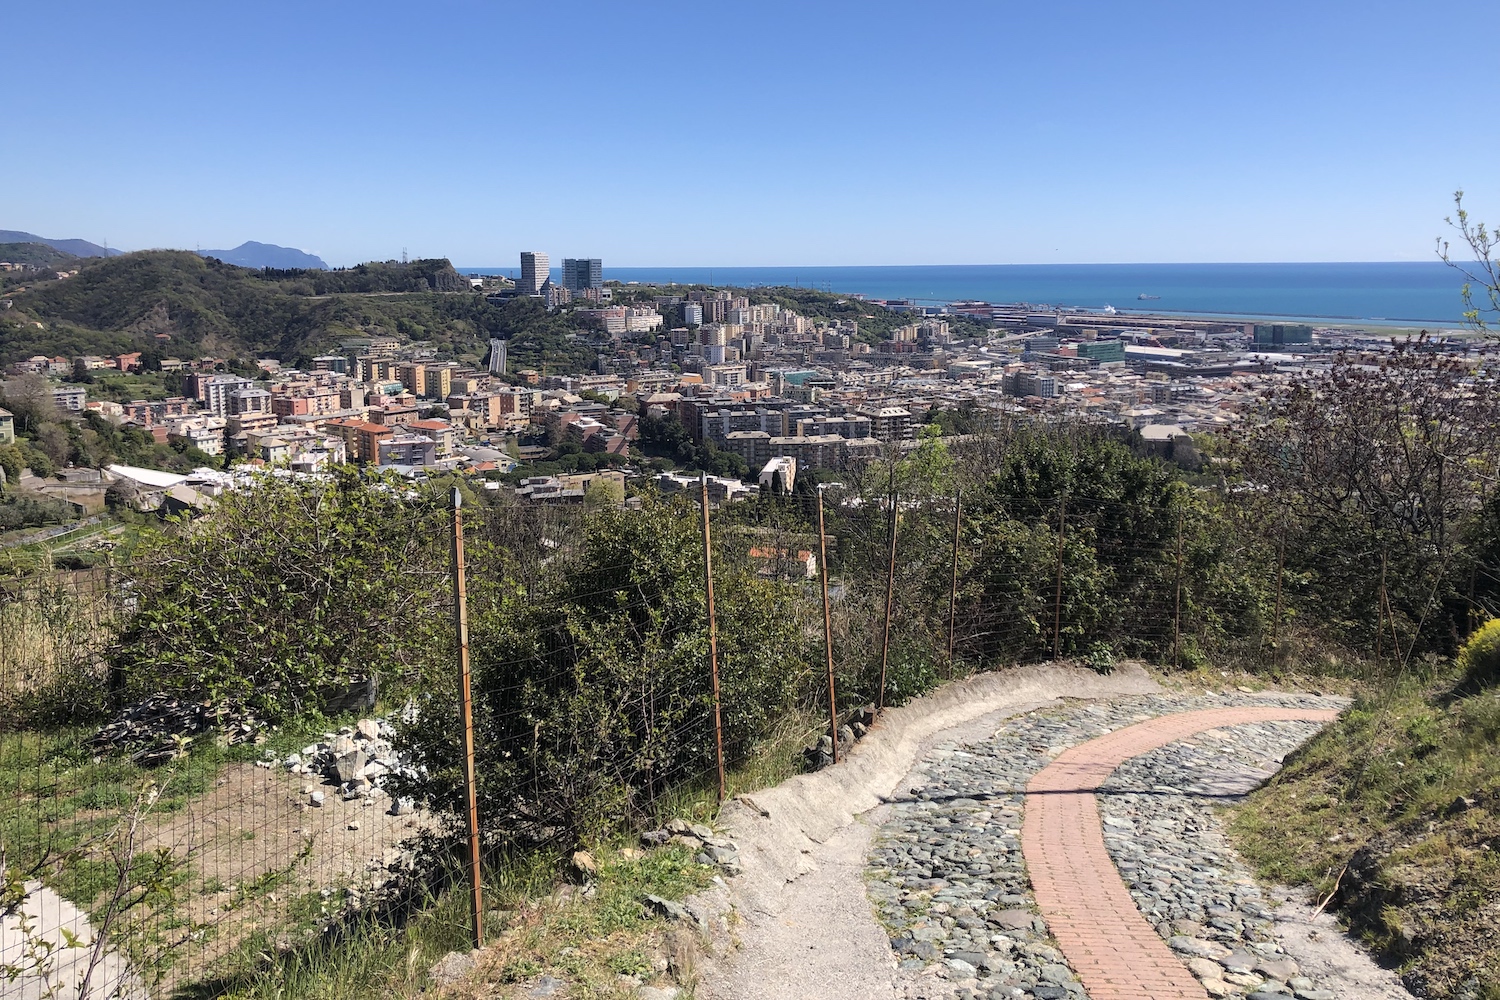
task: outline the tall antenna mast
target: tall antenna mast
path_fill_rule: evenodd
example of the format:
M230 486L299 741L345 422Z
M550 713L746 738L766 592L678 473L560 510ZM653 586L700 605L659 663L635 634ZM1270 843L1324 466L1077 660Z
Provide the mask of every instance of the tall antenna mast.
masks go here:
M402 262L404 266L408 263L408 259L407 248L403 247L402 256Z

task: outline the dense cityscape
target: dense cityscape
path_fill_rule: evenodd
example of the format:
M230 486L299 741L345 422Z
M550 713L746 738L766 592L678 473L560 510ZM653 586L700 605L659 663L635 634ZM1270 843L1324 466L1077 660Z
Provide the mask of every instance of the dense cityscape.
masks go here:
M441 355L428 344L391 335L349 338L301 368L259 357L254 373L231 373L224 358L171 356L171 334L159 334L153 369L181 393L123 402L90 397L93 374L140 372L144 355L29 357L9 365L7 391L14 400L28 391L17 379L45 379L45 394L58 414L78 420L89 413L211 462L186 475L113 463L100 470L62 469L57 481L31 477L23 485L74 505L79 516L100 512L110 482L132 479L140 504L202 504L235 480L221 468L316 473L348 463L416 478L447 471L475 475L532 500L579 501L597 480L624 496L627 484L649 479L670 493L690 482L683 472L711 471L714 502L731 501L803 474L842 470L913 446L922 433L971 434L997 429L1008 421L1083 422L1133 431L1144 446L1191 468L1204 460L1195 440L1246 421L1265 387L1324 369L1335 350L1379 353L1391 346L1389 332L1273 322L1056 309L1018 304L859 301L894 319L876 339L855 320L808 317L771 299L768 290L656 287L605 281L600 259L564 259L560 283L553 282L546 253L522 253L518 279L472 275L468 292L499 302L529 296L565 317L598 361L589 372L519 367L508 360L508 339L492 338L479 366ZM15 443L14 416L0 409L0 444ZM1472 350L1476 345L1457 339L1433 349Z

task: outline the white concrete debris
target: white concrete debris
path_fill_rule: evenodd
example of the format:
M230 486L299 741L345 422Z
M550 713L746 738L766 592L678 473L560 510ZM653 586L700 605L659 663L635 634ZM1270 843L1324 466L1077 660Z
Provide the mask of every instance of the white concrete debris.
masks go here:
M325 733L323 741L310 744L298 752L287 756L279 762L289 773L308 776L336 788L344 800L381 798L389 795L387 788L398 776L417 782L427 779L426 767L408 765L392 746L396 731L388 721L376 719L361 719L355 725ZM403 798L392 805L392 813L399 815L412 811L412 801ZM311 794L312 805L321 805L324 793L314 790Z

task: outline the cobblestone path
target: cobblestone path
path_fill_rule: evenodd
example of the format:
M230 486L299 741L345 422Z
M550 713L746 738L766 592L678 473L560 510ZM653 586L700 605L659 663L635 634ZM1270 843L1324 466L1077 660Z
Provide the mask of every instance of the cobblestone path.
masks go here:
M1274 720L1328 722L1336 718L1336 711L1265 706L1198 710L1159 717L1104 735L1063 752L1029 781L1021 842L1037 904L1045 923L1092 1000L1204 1000L1209 994L1143 917L1106 849L1096 794L1121 763L1206 730Z
M1285 754L1303 743L1348 704L1346 699L1312 694L1231 692L1137 696L1045 709L1009 718L991 736L939 744L928 751L881 820L868 857L866 887L898 960L897 996L912 1000L1095 1000L1227 997L1254 1000L1330 1000L1335 995L1288 956L1274 927L1276 902L1267 898L1224 841L1213 809L1244 794L1275 772Z

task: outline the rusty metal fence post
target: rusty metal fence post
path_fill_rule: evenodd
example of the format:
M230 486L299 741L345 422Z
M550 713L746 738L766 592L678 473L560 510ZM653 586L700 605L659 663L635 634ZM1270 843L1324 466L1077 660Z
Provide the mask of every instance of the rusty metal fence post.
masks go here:
M1375 641L1375 659L1377 666L1381 662L1383 650L1382 645L1384 627L1385 623L1386 594L1387 555L1383 550L1382 554L1381 571L1377 600L1377 627Z
M830 736L833 763L838 763L838 731L831 621L828 587L828 567L822 484L818 485L816 493L821 565L820 569L825 639L825 652L829 697Z
M1174 667L1181 667L1181 609L1183 566L1183 515L1179 512L1177 521L1175 586L1174 607Z
M883 711L884 695L886 689L891 629L893 612L897 538L898 498L895 481L895 462L893 457L892 462L888 498L890 507L889 512L889 546L887 583L881 657L880 681L877 696L877 713Z
M460 688L460 699L468 832L468 864L471 889L471 911L474 948L480 948L484 943L479 821L477 801L477 787L467 612L461 494L456 486L451 495L452 527L452 556L451 565Z
M1056 580L1054 609L1055 613L1053 643L1053 652L1054 660L1060 659L1060 638L1062 607L1063 566L1066 516L1066 490L1059 496L1059 518L1056 569Z
M1283 591L1286 539L1286 521L1283 517L1278 543L1278 553L1273 626L1273 638L1272 661L1273 666L1278 665L1280 658L1280 634L1283 610Z
M956 490L954 498L954 515L950 596L948 620L947 652L950 676L951 677L955 645L956 615L956 606L961 518L961 496Z
M709 657L712 682L718 787L718 799L722 804L727 792L724 758L720 680L718 668L716 620L713 579L709 510L709 495L706 473L700 473L702 530L706 604L708 624Z

